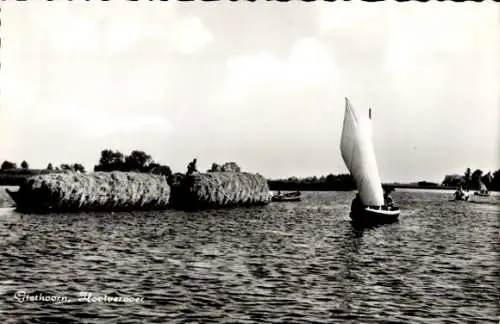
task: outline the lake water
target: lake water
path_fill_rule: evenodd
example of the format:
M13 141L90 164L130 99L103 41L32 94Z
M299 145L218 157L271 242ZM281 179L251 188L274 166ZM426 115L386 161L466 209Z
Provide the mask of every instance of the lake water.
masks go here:
M484 198L474 197L475 203L450 202L451 192L398 190L392 195L402 209L399 223L362 231L354 230L347 219L353 192L308 192L301 203L277 203L262 207L189 213L172 211L144 213L21 215L10 210L0 209L0 323L323 323L498 323L500 301L498 287L500 276L498 261L500 250L500 201L498 196ZM116 298L140 298L126 303ZM104 297L116 299L101 301L92 297ZM43 300L52 296L60 302Z

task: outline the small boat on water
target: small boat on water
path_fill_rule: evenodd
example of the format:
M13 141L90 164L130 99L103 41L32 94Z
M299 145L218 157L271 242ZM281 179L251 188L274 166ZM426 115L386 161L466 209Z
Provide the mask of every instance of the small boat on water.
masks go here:
M384 196L384 191L381 182L372 141L371 109L369 112L368 118L357 115L347 98L345 98L346 102L345 113L340 146L341 154L347 168L355 181L358 193L351 207L350 217L355 224L368 225L372 225L392 223L398 221L400 210L398 207L386 204Z
M486 196L490 196L490 193L489 193L487 188L485 184L480 180L479 179L480 189L481 190L474 192L474 195L488 197Z
M271 201L276 202L296 202L301 201L301 192L299 191L295 191L297 192L284 193L283 195L280 191L277 195L273 195L271 199Z
M454 195L452 201L468 201L470 197L470 192L469 194L468 188L465 192L462 188L462 186L458 186L460 187L454 192Z

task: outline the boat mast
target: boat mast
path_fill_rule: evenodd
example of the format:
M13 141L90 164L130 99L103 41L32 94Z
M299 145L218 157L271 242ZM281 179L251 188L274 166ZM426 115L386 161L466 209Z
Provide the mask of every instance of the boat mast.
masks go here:
M370 107L369 109L369 119L373 118L372 117L372 111Z

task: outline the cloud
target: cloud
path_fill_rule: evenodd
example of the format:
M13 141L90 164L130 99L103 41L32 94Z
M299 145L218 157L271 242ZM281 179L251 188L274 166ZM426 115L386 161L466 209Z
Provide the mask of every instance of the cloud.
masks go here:
M0 113L12 123L12 129L28 120L41 120L59 129L73 132L82 130L84 135L107 136L112 133L135 132L141 129L155 132L170 129L170 110L179 78L183 77L181 69L176 63L178 56L168 54L196 54L213 40L212 34L198 17L179 13L175 6L163 3L137 7L132 3L108 3L103 6L90 3L28 3L21 13L18 7L6 6L3 24L2 73L0 77L2 92L2 105ZM29 24L20 24L27 16ZM44 128L33 124L34 129ZM76 129L67 126L72 124Z
M206 131L216 138L230 134L238 133L240 138L250 138L254 142L268 142L264 146L280 145L274 141L281 142L280 138L293 137L296 141L300 140L299 132L323 133L325 129L318 129L317 122L321 115L328 117L331 111L328 106L328 99L336 92L337 82L336 70L331 49L316 38L301 38L294 43L285 57L280 57L275 53L268 51L230 57L226 63L226 75L222 85L211 98L212 109L208 112L202 112L204 119L214 121L205 125ZM216 125L221 117L233 121L211 129L211 125ZM230 145L237 146L236 142ZM305 113L306 108L309 112Z
M109 111L90 110L83 107L74 106L46 105L31 109L11 111L4 115L14 121L22 121L34 130L39 129L56 127L61 131L85 136L98 137L105 137L113 134L122 133L137 133L141 132L154 133L161 133L170 132L173 127L169 121L163 116L159 115L139 113L115 114Z
M253 87L271 87L271 89L280 89L286 91L299 87L312 87L316 84L324 82L332 77L335 72L332 56L330 49L315 38L304 38L297 41L291 49L287 58L283 59L278 58L274 53L262 51L254 54L232 57L227 60L226 94L233 99L239 99L247 93L252 93Z
M368 32L377 30L380 26L380 14L384 12L390 16L392 12L387 10L393 8L386 3L371 4L362 2L338 2L333 5L328 3L320 4L316 7L318 14L318 24L320 33L326 34L324 33L337 32L346 33L347 29L355 29L359 32ZM375 20L378 24L375 25L371 24Z
M100 38L102 37L99 32L99 26L92 21L89 17L68 10L66 11L56 11L55 15L44 24L45 30L48 40L48 45L52 47L53 50L61 54L71 54L76 52L93 53L99 53Z
M73 3L50 3L50 19L34 11L39 10L43 12L49 8L37 4L27 8L33 26L41 27L45 40L42 45L59 55L80 54L93 54L98 55L118 53L124 53L131 50L145 53L149 47L166 52L178 52L182 54L194 54L202 50L213 41L213 36L198 16L180 14L176 6L168 3L150 3L146 6L137 6L133 3L121 3L107 3L100 7L90 3L81 4Z
M0 108L0 111L11 110L15 109L18 110L22 110L26 109L31 106L35 103L35 95L32 88L21 80L19 77L14 76L8 79L4 77L0 77L0 85L2 101L2 104Z
M162 133L171 131L172 126L167 119L161 116L146 116L144 115L128 117L113 116L102 114L87 114L78 115L77 123L78 122L85 133L91 136L104 137L112 134L121 133L138 133L142 132L153 133Z
M212 109L199 112L196 120L203 122L195 128L200 129L207 139L202 139L210 148L210 152L206 152L208 158L217 157L244 160L247 168L261 170L265 173L277 166L270 161L286 160L288 166L280 166L280 173L286 173L291 170L314 167L324 170L332 167L332 161L321 157L321 153L335 145L337 129L330 124L339 121L342 110L332 109L332 97L337 95L338 80L334 58L334 49L315 37L305 37L297 40L283 56L277 51L261 51L229 57L226 62L224 81L206 104Z
M175 30L171 33L167 33L171 35L171 41L183 54L192 54L202 49L213 40L213 36L210 31L206 28L198 17L194 16L189 16L181 19Z
M214 10L208 6L183 6L170 2L27 2L23 7L7 0L2 8L2 98L0 128L3 151L19 159L86 159L94 162L99 148L113 147L125 151L140 148L172 165L182 169L195 152L209 162L227 159L236 160L247 168L273 176L321 174L345 170L338 150L345 96L350 98L354 106L365 112L369 106L374 110L374 139L382 175L398 180L408 176L408 158L416 165L422 161L436 161L432 171L410 167L412 178L440 172L450 163L467 163L480 167L481 161L497 161L487 156L469 152L497 152L498 95L498 11L494 5L399 4L342 2L307 5L298 3L283 10L264 6L256 10L235 6ZM448 152L451 158L435 159L434 151Z
M341 2L334 5L324 4L317 6L318 20L318 27L320 34L338 43L340 50L346 49L351 56L361 55L360 59L371 58L373 64L384 63L388 69L413 68L415 60L422 60L426 63L431 60L438 60L447 56L460 56L481 51L489 52L489 59L496 61L497 57L498 40L494 40L498 27L498 12L494 4L481 6L471 3L458 6L448 3L436 2L427 4L419 3L404 5L389 2L385 3L369 4L361 2Z
M497 61L498 55L498 42L493 31L498 30L498 24L494 23L499 13L487 7L471 6L467 4L463 6L450 6L445 3L435 3L428 8L423 6L415 6L412 11L402 9L398 10L399 15L392 17L392 25L387 48L386 65L391 69L419 67L415 62L420 62L427 64L433 60L437 62L445 58L451 59L466 56L473 60L477 55L483 56L492 63Z

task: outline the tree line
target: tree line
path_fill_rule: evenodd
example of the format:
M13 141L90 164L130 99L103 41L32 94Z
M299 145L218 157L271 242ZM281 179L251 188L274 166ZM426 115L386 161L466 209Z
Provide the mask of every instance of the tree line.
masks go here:
M169 177L173 174L171 168L167 165L160 164L153 159L152 156L143 151L137 150L133 150L130 154L126 155L117 150L106 149L101 151L100 157L97 164L94 166L93 171L108 172L114 171L133 172L147 172L164 175ZM11 174L34 174L69 171L86 173L84 166L80 163L64 164L55 167L50 162L45 169L30 169L27 161L22 161L20 169L15 162L5 161L0 165L0 172ZM240 172L241 168L234 162L227 162L222 164L215 163L205 172L230 171ZM188 164L187 173L198 172L196 165L197 159L194 159Z
M286 179L268 180L269 185L271 190L281 190L288 191L303 190L316 191L339 190L341 191L346 190L353 190L357 188L353 178L350 174L340 174L336 175L332 174L327 174L329 175L319 177L315 176L302 178L292 177Z
M83 165L79 163L69 164L62 164L59 166L54 167L52 163L48 163L47 167L41 170L54 171L66 171L85 172L85 169ZM1 171L17 171L22 170L34 172L32 168L30 170L28 162L22 161L20 165L21 168L18 168L17 164L13 162L5 160L1 165L0 168Z
M126 155L117 150L106 149L101 152L98 162L92 170L106 172L116 171L133 172L146 172L163 175L171 181L179 180L186 174L191 174L198 171L196 166L197 160L193 159L188 165L186 173L173 173L169 166L157 162L146 152L134 149L130 154ZM330 174L319 177L315 176L302 178L292 177L284 179L267 180L271 190L350 190L357 189L354 180L350 174ZM20 169L15 162L3 161L0 167L1 176L0 184L15 185L25 177L30 175L69 171L78 172L87 172L81 163L63 164L55 167L50 162L44 170L34 170L29 168L29 163L25 160L20 163ZM481 181L490 190L500 190L500 169L492 173L490 172L484 173L481 169L472 170L468 167L462 175L446 175L440 186L447 187L456 187L460 186L474 190L479 189ZM222 164L215 163L205 172L212 172L229 171L240 172L241 168L234 162L226 162ZM425 181L421 181L416 184L420 187L439 187L439 184Z
M478 169L473 171L469 168L467 168L463 175L453 174L455 175L446 175L442 183L443 186L454 187L462 186L462 187L471 189L476 190L480 188L480 183L482 183L490 190L500 190L500 169L492 173L487 171L486 175L482 170Z
M158 163L153 160L152 156L143 151L135 150L128 155L125 155L121 152L107 149L102 151L98 164L94 166L94 171L99 171L108 172L113 171L136 172L150 172L156 174L161 174L168 177L173 174L169 166Z
M18 169L17 164L14 162L9 161L5 161L1 164L0 169L3 170L7 170ZM25 170L29 169L29 164L24 160L23 160L20 165L22 170L23 169Z
M133 150L128 156L118 151L114 151L107 149L102 151L98 164L94 166L94 171L124 171L147 172L153 172L167 175L171 174L170 167L155 162L150 155L142 151ZM28 162L24 161L20 164L21 168L18 168L16 163L9 161L4 161L0 167L0 171L19 171L24 170L36 173L43 170L56 172L67 171L79 172L83 173L86 172L85 168L82 164L78 163L69 164L65 163L55 167L50 162L45 169L30 169Z

